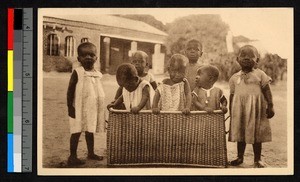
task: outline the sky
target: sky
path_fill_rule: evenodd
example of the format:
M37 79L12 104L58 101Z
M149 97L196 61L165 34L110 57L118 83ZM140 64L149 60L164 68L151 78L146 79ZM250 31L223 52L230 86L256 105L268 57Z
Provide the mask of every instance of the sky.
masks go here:
M57 15L60 13L68 13L85 14L91 16L96 16L99 14L149 14L154 16L158 20L165 24L173 21L177 18L194 14L219 14L224 22L228 24L232 33L234 36L241 35L245 36L251 39L259 40L263 48L270 53L275 53L284 58L293 60L293 8L103 8L83 10L79 8L69 8L67 9L51 9L44 14L47 15Z
M228 24L234 36L242 35L251 39L258 40L260 41L262 46L270 53L277 53L282 57L291 59L293 52L290 50L293 50L293 10L288 8L265 8L257 9L247 8L233 9L188 9L188 14L219 14L224 22ZM171 23L174 19L182 16L186 16L186 11L182 11L182 9L176 9L169 12L164 13L164 16L156 12L153 12L153 16L164 23Z

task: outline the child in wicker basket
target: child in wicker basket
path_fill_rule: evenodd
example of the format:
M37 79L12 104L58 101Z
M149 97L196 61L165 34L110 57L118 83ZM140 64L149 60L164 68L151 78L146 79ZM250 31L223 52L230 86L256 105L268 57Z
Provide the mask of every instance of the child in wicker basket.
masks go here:
M104 117L104 99L105 95L102 87L101 80L102 74L98 71L94 69L94 64L97 59L97 53L96 46L91 43L87 42L79 45L77 50L78 54L78 60L82 65L74 70L71 76L67 93L67 101L71 135L70 140L70 155L68 159L68 165L72 166L84 164L84 162L77 158L77 149L80 136L81 132L85 132L85 137L87 145L88 151L88 159L95 160L103 160L103 156L99 156L94 153L94 133L97 131L104 131L105 124Z
M195 80L196 85L192 93L192 98L193 106L196 110L205 111L209 113L211 113L215 110L219 110L220 109L225 113L227 113L227 100L223 94L223 91L219 88L214 86L215 83L218 79L219 75L219 71L217 67L210 65L205 65L200 67L197 71L196 82Z
M113 108L119 108L120 104L124 103L126 109L131 111L132 113L136 114L141 110L147 110L151 109L151 104L154 92L152 88L152 87L148 81L140 79L140 78L136 69L134 65L128 63L124 63L119 66L117 70L116 76L119 86L123 88L122 93L116 101L112 103L107 106L108 109Z
M271 78L265 74L262 70L254 68L259 58L257 49L249 44L240 48L237 61L240 65L242 70L232 76L229 81L230 91L230 111L231 119L230 126L229 141L233 142L237 142L237 146L238 158L229 163L233 166L242 165L243 161L246 144L252 144L254 153L254 168L262 168L267 165L261 160L262 143L271 141L271 131L269 119L273 117L275 113L273 108L272 95L269 85L271 81Z
M133 64L137 70L138 74L139 77L143 80L147 80L155 91L157 87L157 84L152 74L148 72L146 72L146 67L148 67L148 55L143 51L137 51L132 54L131 64ZM122 94L123 87L119 87L117 91L115 96L115 100L117 100ZM125 109L125 108L124 104L121 104L120 106L115 109Z
M185 76L186 71L186 67L188 60L186 57L180 54L174 54L171 58L168 70L170 77L163 80L161 84L157 87L153 101L152 110L153 114L159 114L160 110L167 111L181 111L185 114L189 114L191 105L191 92L189 83Z

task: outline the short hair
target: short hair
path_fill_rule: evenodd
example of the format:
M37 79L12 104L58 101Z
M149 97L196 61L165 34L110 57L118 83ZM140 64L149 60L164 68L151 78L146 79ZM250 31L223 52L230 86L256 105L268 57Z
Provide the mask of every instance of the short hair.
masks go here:
M245 45L243 46L239 49L238 56L240 56L241 52L245 50L249 50L249 49L253 51L257 58L261 57L260 56L257 49L253 46L251 45Z
M89 42L83 42L85 43L81 43L77 48L77 52L79 56L81 52L82 47L83 48L90 47L95 47L96 49L96 47L93 43Z
M185 67L186 67L186 66L188 62L188 58L185 56L181 54L175 54L171 56L169 64L169 68L172 67L174 67L176 63L177 63Z
M124 63L122 64L117 68L116 77L118 83L123 81L132 80L133 78L138 76L137 70L136 70L135 66L129 63Z
M132 53L132 58L136 56L137 55L141 55L146 61L147 64L148 62L148 54L143 51L138 50Z
M210 78L214 78L213 81L216 82L218 80L219 76L219 70L216 66L210 65L205 65L201 66L197 71L197 74L201 73L199 72L204 72L208 74L208 76L212 77Z
M203 47L201 42L195 39L192 39L188 41L186 45L187 48L187 45L193 43L197 44L201 47L201 51Z

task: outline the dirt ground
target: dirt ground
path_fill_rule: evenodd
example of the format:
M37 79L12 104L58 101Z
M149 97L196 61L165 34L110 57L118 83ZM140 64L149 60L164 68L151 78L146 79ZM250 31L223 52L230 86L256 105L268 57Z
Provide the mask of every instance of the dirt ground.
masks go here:
M43 134L42 139L43 147L43 168L62 168L67 167L67 159L69 155L69 140L70 136L67 111L66 96L70 73L58 73L53 72L49 73L44 73L43 82L43 120L39 120L39 122L43 122ZM285 80L271 86L272 89L274 102L274 107L276 114L271 120L272 133L273 141L268 143L263 143L262 158L268 165L268 167L287 167L287 114L286 110L287 102L287 88ZM95 133L95 153L105 157L104 161L95 161L87 160L87 148L83 132L80 138L77 154L79 158L85 161L85 164L79 167L86 168L106 168L106 133ZM106 96L106 104L112 101L117 87L118 87L114 76L104 75L103 79L103 85ZM253 153L251 145L247 145L244 162L239 168L249 168L253 167ZM228 160L233 160L236 156L236 143L227 142L227 150ZM227 83L223 82L224 83L216 83L224 92L226 97L229 98L229 88ZM157 81L162 80L163 75L155 77ZM229 120L226 124L227 131L229 124Z

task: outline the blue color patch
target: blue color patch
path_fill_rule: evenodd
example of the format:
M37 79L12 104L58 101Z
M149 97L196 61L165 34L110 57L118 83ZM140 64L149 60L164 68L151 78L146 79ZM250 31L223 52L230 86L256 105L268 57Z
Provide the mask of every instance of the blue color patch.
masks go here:
M13 134L11 133L12 134L8 134L8 139L7 137L8 141L6 142L8 142L7 149L7 172L14 172L14 159L13 161L14 157L13 144Z

